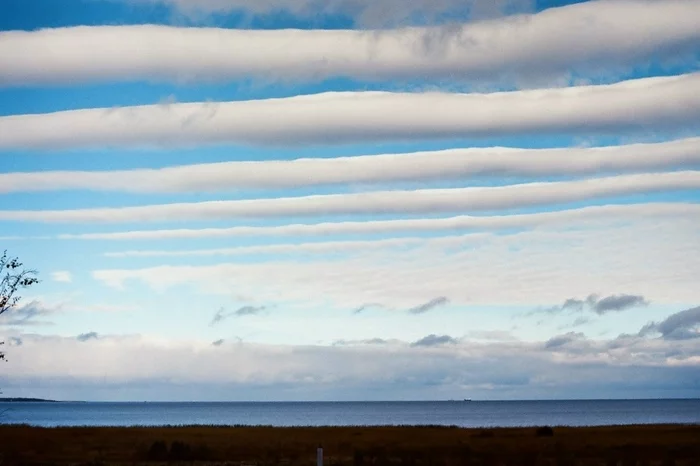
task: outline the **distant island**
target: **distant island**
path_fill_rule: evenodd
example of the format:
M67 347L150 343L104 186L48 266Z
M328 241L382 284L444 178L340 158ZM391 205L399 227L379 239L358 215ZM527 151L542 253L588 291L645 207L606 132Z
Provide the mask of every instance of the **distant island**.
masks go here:
M32 398L12 397L0 397L0 402L52 402L57 402L56 400L52 400L36 398Z

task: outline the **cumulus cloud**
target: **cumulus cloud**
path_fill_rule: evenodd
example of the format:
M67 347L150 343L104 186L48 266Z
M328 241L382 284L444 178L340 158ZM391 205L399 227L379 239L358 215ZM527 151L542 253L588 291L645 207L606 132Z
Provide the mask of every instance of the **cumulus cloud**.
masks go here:
M19 86L123 80L172 81L176 82L227 80L253 77L272 80L320 80L331 77L345 77L366 80L394 80L433 79L514 84L524 81L552 83L582 76L598 76L603 68L624 72L636 66L695 58L700 45L700 24L695 3L684 0L666 0L659 2L625 0L612 2L590 2L547 10L537 14L461 25L387 30L254 30L199 28L177 28L157 25L78 27L0 33L0 86ZM402 8L392 10L392 15L412 10L405 1L395 0Z
M51 273L51 278L53 281L65 283L71 283L72 281L72 274L68 271L56 271Z
M90 340L94 340L99 338L99 336L97 332L92 331L92 332L85 333L81 334L76 337L76 340L80 342L85 342Z
M431 334L412 343L411 346L416 347L425 347L440 346L448 344L455 344L460 341L448 335L439 335Z
M394 248L374 249L344 257L342 261L322 256L305 257L301 260L293 257L268 257L206 265L159 265L143 268L108 268L91 271L94 278L117 289L124 289L132 282L143 283L161 292L186 284L208 294L230 295L232 289L239 289L265 300L300 302L307 306L335 304L338 309L357 309L369 303L379 303L390 309L408 309L440 296L449 297L453 305L506 305L537 306L544 302L556 302L563 296L587 296L590 290L599 290L601 296L613 296L634 283L636 288L645 291L644 299L661 305L700 301L700 290L695 285L700 265L694 258L700 255L700 244L697 240L697 217L680 218L661 222L652 218L621 222L616 219L575 228L565 224L558 227L481 237L476 243L469 235L443 242L441 238L429 238L397 254Z
M700 167L700 138L689 138L670 142L587 148L522 149L499 147L455 149L409 153L330 158L310 158L293 160L241 161L178 166L158 169L142 169L115 171L48 171L0 174L0 192L52 191L74 189L157 193L164 192L214 192L223 190L292 188L318 185L387 183L401 181L425 181L441 179L455 179L489 175L528 176L528 177L566 175L570 176L593 175Z
M264 312L268 308L265 306L253 306L247 305L239 308L233 311L227 311L223 308L219 309L215 314L210 323L211 326L218 324L231 317L239 317L259 315Z
M613 294L608 296L602 297L596 294L590 294L584 299L570 298L565 301L561 305L548 308L544 310L549 313L555 313L568 311L575 312L580 312L585 310L589 310L599 315L602 315L611 312L623 311L629 309L648 305L648 301L642 295L618 294Z
M449 304L449 298L442 296L431 299L428 301L417 306L415 306L407 310L407 313L412 314L421 314L426 313L439 307Z
M509 209L558 204L627 195L696 189L700 188L700 171L681 171L677 172L628 175L559 182L541 182L491 187L476 187L449 189L435 189L380 191L343 194L315 195L300 197L181 203L128 207L61 210L0 210L0 220L46 222L101 222L106 223L172 221L237 218L260 218L327 215L382 214L417 214L445 212Z
M171 147L214 144L292 145L299 144L334 144L455 138L526 134L636 134L665 130L697 130L700 124L700 72L676 76L647 78L606 85L491 93L487 94L361 92L333 92L292 97L247 101L192 103L70 110L44 114L0 116L0 150L37 149L52 150L85 147Z
M640 330L640 335L657 334L661 334L662 338L669 340L677 340L696 339L700 338L700 306L675 313L660 322L653 322L647 325Z
M662 221L671 221L675 218L691 218L700 216L700 204L680 203L651 203L639 204L590 206L581 208L556 211L495 216L462 216L442 218L333 222L314 224L296 224L276 226L245 226L222 228L145 230L99 233L65 234L58 235L58 239L71 240L152 240L186 238L211 238L235 236L326 236L336 234L343 235L404 233L409 232L454 231L477 229L494 230L513 228L536 228L567 225L571 222L598 222L612 219L630 221L653 218Z

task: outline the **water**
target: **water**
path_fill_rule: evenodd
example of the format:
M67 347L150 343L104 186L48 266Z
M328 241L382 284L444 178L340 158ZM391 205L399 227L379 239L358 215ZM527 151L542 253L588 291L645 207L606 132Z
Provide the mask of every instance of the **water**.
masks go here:
M527 426L537 425L568 426L648 424L700 424L700 399L688 400L529 401L415 402L349 402L209 403L184 402L170 403L22 403L0 403L1 423L24 423L40 426L110 425L115 426L140 425L178 425L185 424L230 425L236 424L285 426L354 425L454 425L466 427Z

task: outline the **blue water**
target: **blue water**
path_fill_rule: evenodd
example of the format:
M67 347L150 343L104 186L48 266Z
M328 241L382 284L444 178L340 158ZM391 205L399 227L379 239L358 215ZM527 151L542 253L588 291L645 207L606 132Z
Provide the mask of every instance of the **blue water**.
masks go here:
M664 424L700 424L700 399L688 400L526 401L418 402L348 402L210 403L190 403L186 402L168 403L22 403L0 403L0 412L4 412L0 423L24 423L40 426L108 425L115 426L138 425L176 425L187 424L232 425L236 424L286 426L304 425L308 426L331 425L451 425L474 427L553 425L582 426L591 425Z

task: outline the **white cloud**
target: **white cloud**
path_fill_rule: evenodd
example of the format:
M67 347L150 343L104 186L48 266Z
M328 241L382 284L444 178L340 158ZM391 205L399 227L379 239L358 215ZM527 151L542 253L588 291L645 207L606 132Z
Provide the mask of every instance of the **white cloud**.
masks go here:
M51 273L51 278L53 281L65 283L71 283L73 278L72 275L69 271L56 271Z
M568 225L571 222L590 222L615 219L627 221L642 218L654 218L665 222L668 217L693 218L700 216L700 205L683 203L650 203L644 204L591 206L575 209L558 211L497 216L462 216L432 219L412 219L361 221L309 224L296 224L277 226L244 226L223 228L141 230L103 233L59 234L58 239L99 240L142 240L211 238L235 236L293 236L310 235L327 236L337 234L386 234L412 232L449 231L461 231L475 229L497 230L501 229Z
M197 397L218 396L217 385L226 385L229 398L233 392L241 399L296 397L305 392L302 399L380 399L416 396L420 399L432 399L443 394L462 395L466 390L480 398L569 397L573 393L584 396L594 388L597 393L629 394L631 390L653 390L661 379L668 393L686 394L697 387L694 383L699 361L700 347L697 341L652 340L636 338L610 341L585 339L551 350L546 349L543 342L506 341L485 343L453 338L452 344L437 346L412 346L407 342L326 346L287 346L225 341L213 347L209 340L171 341L145 336L120 336L98 335L67 337L15 334L12 339L21 343L11 347L13 368L2 380L8 393L19 384L24 391L35 390L48 383L54 394L67 387L78 389L99 384L102 390L91 390L90 399L104 393L103 389L113 387L114 391L104 395L108 397L139 384L149 384L152 388L147 399L171 399L181 396L176 387L191 386ZM165 381L175 391L160 389ZM106 361L111 369L105 372Z
M191 20L207 20L212 13L222 14L234 12L250 15L274 14L281 11L300 17L312 19L320 15L339 15L350 18L358 25L380 26L418 22L427 23L438 21L444 16L459 15L467 15L473 19L498 16L504 14L534 11L534 0L414 0L410 2L403 0L325 0L321 2L313 0L258 0L253 2L245 0L111 0L115 1L130 1L134 3L152 3L165 5L171 7Z
M301 253L322 254L345 253L355 251L366 251L376 249L399 248L413 247L426 243L425 238L414 237L410 238L393 238L377 240L340 241L252 246L243 246L228 248L202 249L196 250L134 250L118 252L111 252L103 253L107 257L171 257L204 256L257 254L278 254ZM445 246L453 244L463 244L468 241L476 241L483 240L488 235L478 234L459 236L450 236L429 240L433 243L438 243Z
M408 309L439 296L448 299L452 305L501 305L536 306L559 303L572 296L624 294L642 294L654 304L686 304L700 301L700 291L695 283L700 272L698 230L698 216L662 221L654 218L622 221L612 218L606 223L591 224L579 222L559 227L506 235L482 235L443 239L429 239L397 254L393 248L361 250L339 260L329 257L309 257L302 260L290 255L203 266L159 266L136 269L105 269L92 271L94 278L110 286L126 287L131 280L146 284L156 291L165 292L175 286L192 285L202 293L227 295L242 290L266 302L302 303L306 306L321 306L352 310L369 303L381 303L385 308Z
M0 192L20 192L82 189L106 191L153 192L214 192L219 190L253 188L260 189L296 187L350 183L385 183L397 181L452 179L484 175L540 176L555 175L589 175L609 172L624 173L700 166L700 138L689 138L670 142L589 148L519 149L500 147L455 149L398 154L389 154L333 158L309 158L292 160L240 161L179 166L156 169L143 169L112 171L48 171L0 174Z
M359 92L335 92L287 98L247 101L168 104L131 107L86 109L0 117L0 149L53 149L104 146L116 147L139 146L170 147L222 143L261 144L265 145L326 144L398 140L421 140L433 138L478 137L512 134L623 134L669 129L697 129L700 124L700 72L678 76L638 79L607 85L480 94Z
M78 82L126 80L184 81L219 80L253 77L276 80L317 80L337 76L371 80L438 79L484 83L516 83L530 80L552 83L578 76L599 75L603 69L610 73L655 61L664 63L695 58L700 45L700 17L696 1L678 0L650 1L624 0L611 2L590 2L547 10L538 14L512 17L464 25L372 31L352 30L242 30L195 28L178 28L154 25L81 27L0 33L0 85L72 84ZM402 1L400 11L406 13L412 9Z
M32 211L24 210L0 210L0 220L46 222L102 222L106 223L172 221L233 218L342 215L349 214L388 214L411 213L415 214L502 209L510 209L557 204L644 193L667 192L700 188L700 170L664 173L627 175L571 181L530 183L506 186L447 189L429 189L409 191L386 191L345 194L317 195L300 197L164 204L130 207Z

